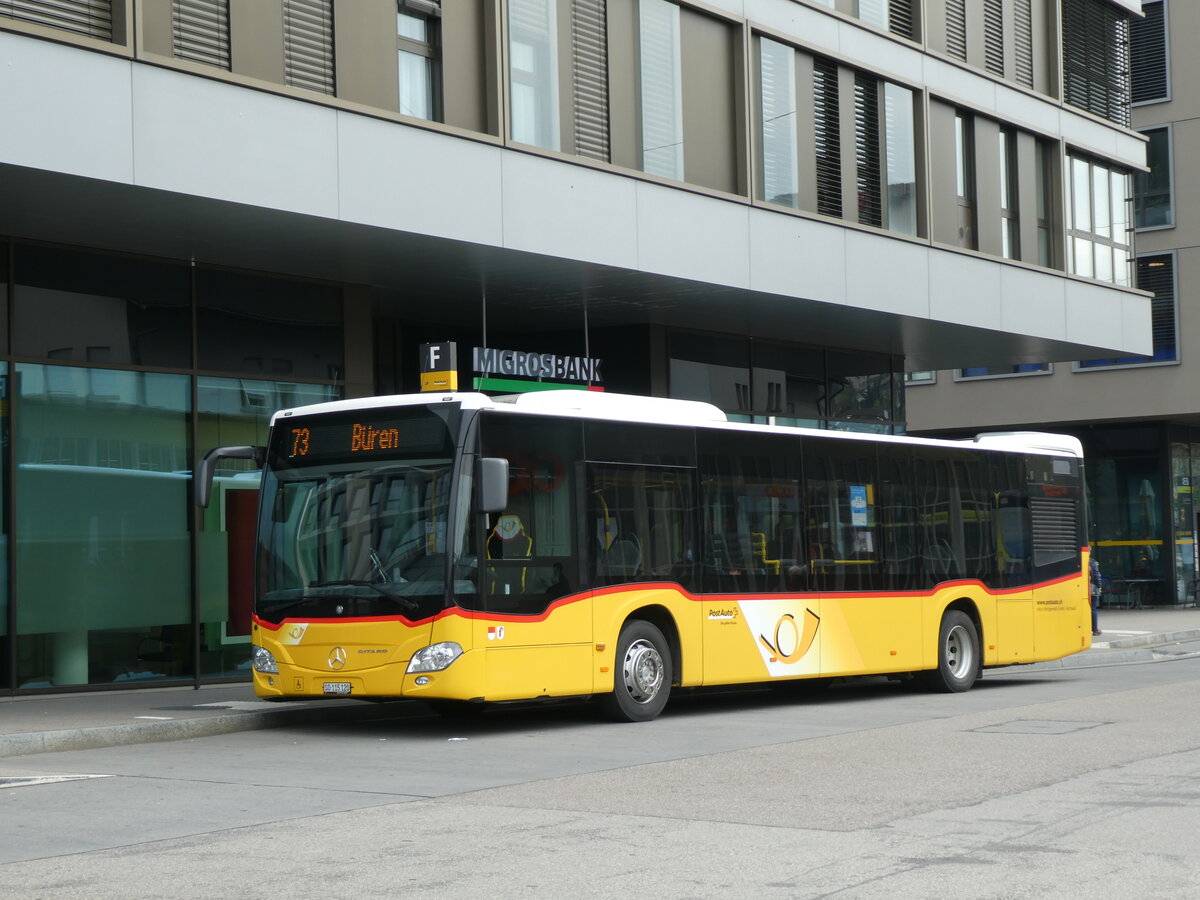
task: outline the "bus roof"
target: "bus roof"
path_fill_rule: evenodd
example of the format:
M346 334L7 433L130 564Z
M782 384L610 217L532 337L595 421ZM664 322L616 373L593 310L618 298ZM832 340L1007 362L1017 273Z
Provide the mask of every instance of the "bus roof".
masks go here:
M531 415L549 415L648 424L687 425L764 434L798 434L816 437L946 447L973 446L989 450L1083 457L1081 441L1070 435L1036 432L1006 432L982 433L969 440L953 440L733 422L716 406L707 402L640 396L609 392L563 389L539 391L495 397L476 392L439 392L370 397L328 402L278 411L271 418L272 427L281 418L417 405L457 404L468 410L502 410Z

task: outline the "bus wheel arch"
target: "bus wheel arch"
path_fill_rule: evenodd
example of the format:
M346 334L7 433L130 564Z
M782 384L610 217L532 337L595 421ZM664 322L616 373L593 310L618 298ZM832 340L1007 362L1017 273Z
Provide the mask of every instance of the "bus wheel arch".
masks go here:
M978 612L972 603L966 600L960 600L949 605L943 613L938 630L936 668L923 672L923 679L929 688L942 692L958 693L968 691L978 679L982 671L982 630Z
M678 683L678 636L672 619L665 610L643 609L629 616L623 624L618 638L613 665L614 683L613 692L601 696L601 703L606 715L615 721L634 722L649 721L658 716L668 701L673 683Z

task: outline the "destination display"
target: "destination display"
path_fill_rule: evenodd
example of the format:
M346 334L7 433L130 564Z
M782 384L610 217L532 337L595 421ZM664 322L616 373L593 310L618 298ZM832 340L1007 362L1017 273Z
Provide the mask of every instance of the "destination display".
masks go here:
M332 419L328 417L298 419L276 423L276 454L290 460L302 460L384 455L406 456L423 455L450 455L452 444L446 423L428 410L418 408L410 410L392 411L384 417L369 410L357 417Z

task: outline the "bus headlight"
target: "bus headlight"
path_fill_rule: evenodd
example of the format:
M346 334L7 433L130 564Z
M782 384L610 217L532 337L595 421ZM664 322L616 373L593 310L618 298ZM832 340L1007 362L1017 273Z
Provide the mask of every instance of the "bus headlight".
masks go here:
M277 663L272 653L261 646L252 645L252 666L255 671L266 673L277 674L279 671Z
M413 655L407 669L407 673L429 672L440 671L446 668L463 653L462 647L456 642L441 642L421 649Z

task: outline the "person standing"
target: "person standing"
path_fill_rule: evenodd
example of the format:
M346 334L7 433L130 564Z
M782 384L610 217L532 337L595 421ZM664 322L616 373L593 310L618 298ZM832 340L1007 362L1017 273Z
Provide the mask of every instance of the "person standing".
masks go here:
M1094 555L1090 557L1089 578L1092 630L1093 637L1101 634L1098 623L1098 611L1102 592L1101 573L1097 559Z

